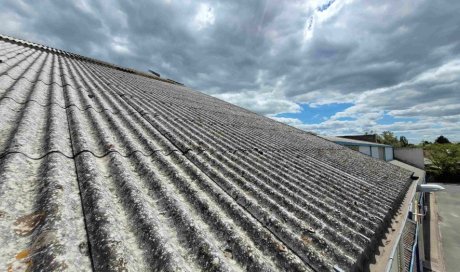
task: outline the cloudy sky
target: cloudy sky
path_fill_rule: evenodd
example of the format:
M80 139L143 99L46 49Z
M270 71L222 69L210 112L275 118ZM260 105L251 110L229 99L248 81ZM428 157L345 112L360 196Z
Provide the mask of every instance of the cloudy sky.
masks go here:
M0 0L0 32L145 71L152 69L164 76L182 82L188 86L302 129L328 135L339 135L391 130L417 144L421 139L430 140L441 134L460 142L460 1L413 0L405 1L332 0L328 1L245 1L181 1L169 0L147 1L75 1L44 1Z

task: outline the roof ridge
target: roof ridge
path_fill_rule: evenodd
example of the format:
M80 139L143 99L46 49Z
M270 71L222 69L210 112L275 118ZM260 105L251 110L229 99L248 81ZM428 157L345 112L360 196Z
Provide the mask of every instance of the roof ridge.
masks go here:
M153 74L144 72L131 68L111 63L101 60L85 56L75 53L51 47L41 44L2 34L0 34L0 40L4 40L9 42L18 44L36 49L67 56L67 57L74 58L82 60L111 68L125 72L142 76L161 81L168 83L183 86L185 85L172 79L162 78Z

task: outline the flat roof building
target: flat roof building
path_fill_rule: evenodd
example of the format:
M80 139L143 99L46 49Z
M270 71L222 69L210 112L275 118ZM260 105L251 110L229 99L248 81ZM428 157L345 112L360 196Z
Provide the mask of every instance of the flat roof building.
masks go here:
M358 151L369 156L382 160L386 161L390 161L394 159L394 151L392 146L390 145L381 144L372 142L352 139L348 138L343 138L346 136L335 137L337 136L320 136L323 138L333 142L347 147L353 150Z

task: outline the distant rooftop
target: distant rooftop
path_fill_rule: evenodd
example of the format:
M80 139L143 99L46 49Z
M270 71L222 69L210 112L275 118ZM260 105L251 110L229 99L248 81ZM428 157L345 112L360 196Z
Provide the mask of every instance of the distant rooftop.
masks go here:
M372 142L357 140L346 138L345 138L342 136L321 136L321 137L330 141L344 145L349 145L368 146L373 146L388 147L392 147L389 145L381 144Z
M364 134L360 135L348 135L338 136L338 137L350 139L356 140L369 142L378 143L377 138L377 134Z

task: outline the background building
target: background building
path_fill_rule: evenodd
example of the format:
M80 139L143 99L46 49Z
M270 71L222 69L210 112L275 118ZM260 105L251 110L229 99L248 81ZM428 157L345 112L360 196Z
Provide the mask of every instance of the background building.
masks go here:
M392 146L366 141L351 139L345 138L342 136L339 137L335 136L320 136L337 144L345 146L353 150L358 151L369 156L382 160L386 161L390 161L394 159L393 148Z

